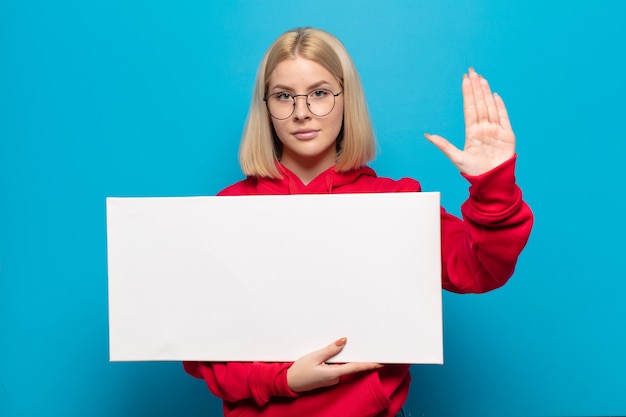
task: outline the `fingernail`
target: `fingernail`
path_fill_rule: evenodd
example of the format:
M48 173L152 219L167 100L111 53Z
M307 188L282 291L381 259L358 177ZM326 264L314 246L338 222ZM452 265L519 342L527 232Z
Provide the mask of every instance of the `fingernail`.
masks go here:
M346 341L347 343L347 339L348 338L344 337L340 339L339 338L336 342L335 340L335 345L339 347L345 345Z

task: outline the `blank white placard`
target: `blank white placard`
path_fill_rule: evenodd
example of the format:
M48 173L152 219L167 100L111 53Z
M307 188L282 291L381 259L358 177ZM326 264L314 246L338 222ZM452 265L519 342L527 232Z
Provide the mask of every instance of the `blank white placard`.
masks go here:
M201 361L292 361L341 337L348 337L348 345L334 360L339 362L368 361L383 363L443 363L439 193L410 193L265 196L150 198L107 198L107 230L109 290L110 360L117 361L196 360Z

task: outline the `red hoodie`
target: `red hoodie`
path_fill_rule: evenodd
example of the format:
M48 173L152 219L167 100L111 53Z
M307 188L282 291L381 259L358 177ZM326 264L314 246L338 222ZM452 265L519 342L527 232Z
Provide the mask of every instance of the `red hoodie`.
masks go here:
M286 373L291 363L222 363L184 362L184 368L191 375L205 380L211 392L223 400L224 416L229 417L293 417L297 416L318 417L394 417L402 407L408 394L410 379L409 365L387 365L380 369L344 377L336 386L296 394L287 386ZM520 188L515 183L514 170L516 157L480 176L464 176L470 183L470 197L461 207L463 221L441 210L442 246L442 284L444 289L459 293L482 293L502 286L512 274L518 257L528 239L533 220L531 209L523 202ZM295 175L280 164L283 177L279 179L250 177L223 190L217 195L271 195L333 193L419 192L422 188L416 180L405 178L397 181L378 177L371 168L365 167L345 173L338 173L332 168L322 173L306 186Z

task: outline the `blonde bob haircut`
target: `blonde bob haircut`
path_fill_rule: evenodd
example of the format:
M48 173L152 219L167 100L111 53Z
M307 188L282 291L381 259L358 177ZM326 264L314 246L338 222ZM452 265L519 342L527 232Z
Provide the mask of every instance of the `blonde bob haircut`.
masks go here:
M239 160L244 175L274 178L282 177L275 163L281 159L282 145L275 132L264 101L267 92L270 76L277 65L282 61L299 57L311 60L321 65L337 79L343 91L344 103L343 125L337 140L337 158L335 170L339 172L345 172L362 167L375 157L376 142L359 75L347 51L340 41L332 35L322 30L311 28L298 28L284 33L269 47L262 60L258 70L251 103L239 150Z

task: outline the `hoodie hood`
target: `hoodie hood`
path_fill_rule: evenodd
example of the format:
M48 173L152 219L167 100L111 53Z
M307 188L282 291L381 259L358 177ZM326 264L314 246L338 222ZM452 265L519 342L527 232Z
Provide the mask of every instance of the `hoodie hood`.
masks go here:
M374 170L369 167L365 166L346 172L336 172L334 166L323 172L306 185L291 171L281 164L277 164L278 169L282 176L276 179L270 178L250 176L244 180L234 184L221 191L218 195L226 196L245 195L278 195L301 194L369 193L422 191L418 181L408 178L403 178L397 181L387 178L378 177Z

